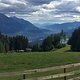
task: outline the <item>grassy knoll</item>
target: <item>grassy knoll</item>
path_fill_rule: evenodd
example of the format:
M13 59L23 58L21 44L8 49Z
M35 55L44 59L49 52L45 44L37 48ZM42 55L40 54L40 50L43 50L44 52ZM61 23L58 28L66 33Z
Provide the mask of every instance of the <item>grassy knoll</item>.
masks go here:
M61 49L60 49L56 51L46 52L36 52L22 53L15 53L3 54L5 53L0 54L0 72L5 72L16 71L30 69L41 68L55 66L64 65L74 63L80 63L80 52L68 52L69 48L69 46L66 47ZM34 74L30 75L27 75L27 77L31 77L42 76L51 75L58 72L63 72L63 70L59 70L59 71L43 73ZM14 76L16 77L12 77L0 78L0 80L16 80L21 77L23 76ZM53 79L56 80L61 80L59 79ZM69 71L73 70L71 69L69 70L67 71ZM80 69L80 68L76 68L79 69Z

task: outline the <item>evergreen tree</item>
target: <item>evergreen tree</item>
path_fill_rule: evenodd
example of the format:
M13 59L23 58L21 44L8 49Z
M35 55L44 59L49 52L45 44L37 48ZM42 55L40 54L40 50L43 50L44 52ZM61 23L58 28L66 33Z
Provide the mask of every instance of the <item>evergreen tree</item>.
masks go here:
M17 35L19 36L11 37L9 38L10 42L9 41L10 46L10 50L25 50L26 49L28 45L28 41L27 37L21 36Z
M53 41L53 36L51 35L46 38L44 40L42 44L42 50L45 51L49 51L53 49L54 48Z
M41 51L41 45L37 43L38 44L33 45L32 50L33 52L37 52Z
M55 48L58 48L58 44L60 43L60 37L61 39L60 34L56 34L54 35L53 36L53 42L52 42Z
M61 39L63 39L65 42L66 38L66 34L63 29L62 31L61 29L60 35Z
M11 37L5 36L0 33L0 52L5 52L19 50L25 50L26 49L28 45L28 41L27 37L23 36L18 35L20 36L15 36Z
M62 35L63 37L63 31L62 34L60 33L48 36L48 37L43 40L42 47L41 47L43 51L49 51L55 48L61 48L65 46L61 43L60 42Z
M5 52L5 48L4 44L0 41L0 53L1 53Z
M75 32L73 32L71 37L68 42L68 44L72 45L71 46L71 50L74 51L80 51L80 28L77 29L73 31Z

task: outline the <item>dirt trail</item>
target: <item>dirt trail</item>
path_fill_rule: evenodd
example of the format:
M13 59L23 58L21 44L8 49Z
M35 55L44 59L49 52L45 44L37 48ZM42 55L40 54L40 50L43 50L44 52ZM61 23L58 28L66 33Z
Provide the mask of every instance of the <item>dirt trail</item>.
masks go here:
M52 67L39 69L27 70L22 71L10 72L0 73L0 77L13 76L15 76L25 74L30 74L38 72L42 72L53 71L54 70L67 68L80 66L80 63L75 63L77 64L72 64L59 66Z

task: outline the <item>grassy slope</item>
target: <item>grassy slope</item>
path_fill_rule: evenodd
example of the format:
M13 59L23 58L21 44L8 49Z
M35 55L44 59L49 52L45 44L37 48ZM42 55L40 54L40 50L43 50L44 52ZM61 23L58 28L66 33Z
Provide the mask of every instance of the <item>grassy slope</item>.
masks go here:
M19 53L15 54L17 53L7 54L0 54L0 72L13 71L23 70L28 69L38 68L47 67L59 65L63 65L72 63L76 63L80 62L80 53L78 52L66 52L69 50L69 46L68 46L64 48L63 48L53 52L54 51L48 52L38 52L34 53L36 52L32 53L33 52L29 53ZM17 80L17 77L12 78L12 77L8 78L0 78L0 80ZM45 74L44 72L45 75L49 74L47 75L54 73L52 72L48 73ZM40 73L38 74L41 76L44 74ZM32 75L30 76L34 76L36 75ZM36 76L38 76L37 73Z
M18 53L4 54L0 54L0 72L9 71L23 70L28 69L38 68L47 67L59 65L63 65L72 63L76 63L80 62L80 53L78 52L79 53L75 52L65 52L63 51L68 49L68 47L64 48L66 49L61 49L54 52L37 52L31 53L33 52L29 53Z

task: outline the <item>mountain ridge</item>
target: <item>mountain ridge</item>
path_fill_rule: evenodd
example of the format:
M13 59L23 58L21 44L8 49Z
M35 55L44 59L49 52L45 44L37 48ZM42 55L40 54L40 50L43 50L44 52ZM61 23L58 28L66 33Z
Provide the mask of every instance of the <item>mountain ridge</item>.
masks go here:
M34 42L42 40L49 35L52 34L58 33L62 30L64 30L64 33L65 31L67 35L70 36L71 36L72 32L77 28L80 26L80 22L74 21L76 22L70 22L58 24L56 23L57 24L53 24L49 25L51 24L48 25L48 24L45 26L42 27L44 28L38 27L28 21L25 20L20 18L14 17L8 17L5 15L0 13L0 32L7 35L11 36L16 35L22 35L27 36L30 42Z
M76 22L69 22L58 24L59 23L49 25L45 26L47 25L43 26L44 29L46 29L50 30L56 33L57 31L57 33L61 31L61 30L65 30L63 31L66 32L67 35L71 36L72 32L77 28L80 27L80 22L74 21Z
M4 34L12 36L10 35L22 35L27 36L29 40L35 40L43 38L46 36L48 35L46 34L49 34L48 30L44 29L41 29L37 27L28 21L24 20L25 19L20 19L16 17L8 17L3 14L0 14L0 32Z

